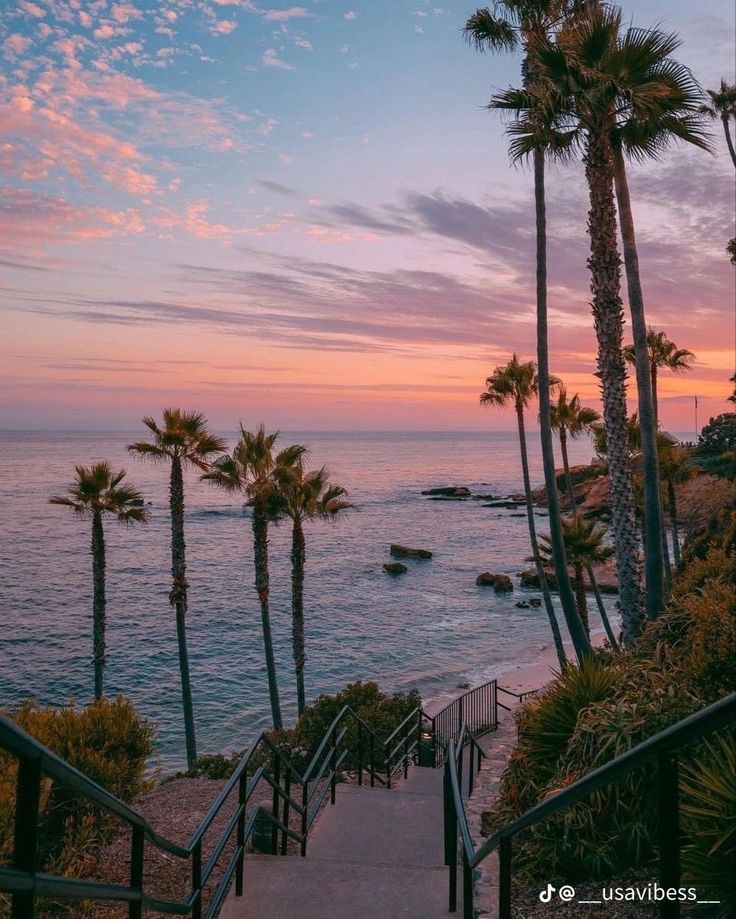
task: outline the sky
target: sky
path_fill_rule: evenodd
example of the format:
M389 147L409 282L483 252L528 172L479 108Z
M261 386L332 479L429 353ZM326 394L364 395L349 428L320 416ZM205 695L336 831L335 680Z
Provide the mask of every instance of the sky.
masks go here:
M533 221L530 173L510 165L502 123L483 107L493 92L519 80L519 57L480 55L463 42L461 29L473 5L439 0L301 0L302 6L271 0L20 0L0 6L0 428L129 429L167 404L202 410L219 429L258 423L289 429L505 429L513 426L512 413L478 408L485 378L515 351L530 360L535 348ZM659 417L671 431L692 431L694 394L700 397L700 419L725 411L734 359L734 274L723 249L734 232L734 173L717 123L713 130L715 155L675 148L659 162L631 166L631 182L648 319L697 356L693 373L662 375ZM593 405L598 399L587 268L586 190L579 166L550 169L548 187L551 354L553 371ZM730 0L629 0L624 6L627 21L677 31L684 40L678 56L707 87L734 76L734 21Z

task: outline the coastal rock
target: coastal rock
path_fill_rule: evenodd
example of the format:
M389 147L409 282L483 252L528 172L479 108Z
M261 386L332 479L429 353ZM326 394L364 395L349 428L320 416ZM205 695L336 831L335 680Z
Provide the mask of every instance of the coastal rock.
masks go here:
M541 586L535 567L524 571L520 574L520 583L521 587L530 588L530 587L537 588ZM555 590L557 586L556 578L553 570L545 569L545 574L548 586L551 590Z
M513 584L510 578L504 574L493 574L489 572L485 572L476 577L476 586L488 586L493 587L496 592L508 592L513 591Z
M516 608L525 609L529 609L530 607L530 603L526 601L519 601L515 603Z
M391 557L399 558L432 559L432 552L424 549L412 548L399 544L391 544L390 549Z
M506 499L496 499L481 506L490 507L502 509L516 509L525 505L525 500L520 501L514 498L508 498Z
M529 606L532 608L540 608L542 604L541 598L534 597L529 599Z
M499 496L491 494L474 494L472 496L473 500L482 501L492 501L499 500Z
M461 498L467 498L471 496L471 492L469 488L462 486L444 486L442 487L435 487L422 491L421 494L425 496Z
M393 562L391 563L385 563L383 566L383 570L387 573L394 575L405 574L408 570L407 566L399 562Z

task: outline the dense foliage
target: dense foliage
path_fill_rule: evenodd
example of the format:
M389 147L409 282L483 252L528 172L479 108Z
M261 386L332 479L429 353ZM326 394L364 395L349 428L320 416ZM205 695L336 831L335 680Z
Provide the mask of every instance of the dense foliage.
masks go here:
M508 823L538 802L630 748L736 688L736 551L734 547L735 512L724 511L686 546L665 614L647 627L640 641L623 653L600 652L595 659L560 673L543 693L517 712L518 742L504 774L496 807L484 822L487 831ZM559 876L574 881L611 877L637 867L646 867L657 852L657 774L654 766L646 767L522 833L515 844L515 865L529 881ZM712 885L723 904L723 916L736 914L736 894L730 869L736 858L736 771L732 771L735 754L733 734L724 732L685 751L681 789L686 840L683 856L685 879L695 887Z
M125 698L99 699L83 709L41 706L32 702L23 703L18 709L2 712L31 735L100 785L124 801L131 802L148 788L146 765L153 751L154 729ZM76 877L90 875L99 847L116 827L91 803L69 789L47 778L42 785L39 824L39 864L43 871ZM17 765L15 758L0 751L0 864L7 863L12 856ZM60 915L51 904L49 914ZM0 896L0 916L3 909L3 902Z

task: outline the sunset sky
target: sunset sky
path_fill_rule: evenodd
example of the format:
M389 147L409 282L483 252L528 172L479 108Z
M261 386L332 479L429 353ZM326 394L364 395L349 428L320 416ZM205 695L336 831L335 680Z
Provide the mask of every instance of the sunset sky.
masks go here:
M477 398L486 376L513 351L534 357L533 230L530 174L509 165L502 125L482 107L494 90L518 80L519 58L478 55L462 40L461 28L474 5L451 0L301 0L300 7L267 0L16 0L0 12L0 317L0 427L127 429L168 403L203 410L220 429L261 421L288 429L511 428L511 414L480 412ZM658 163L632 167L632 185L648 318L698 355L694 373L662 376L659 415L674 431L692 431L694 393L701 397L700 421L725 410L734 351L734 272L723 249L733 230L734 174L719 125L713 127L717 156L679 149ZM586 193L579 168L552 169L549 180L551 345L553 370L592 402L597 398L587 272ZM659 24L684 38L679 57L707 87L734 76L732 0L628 0L623 9L640 26Z

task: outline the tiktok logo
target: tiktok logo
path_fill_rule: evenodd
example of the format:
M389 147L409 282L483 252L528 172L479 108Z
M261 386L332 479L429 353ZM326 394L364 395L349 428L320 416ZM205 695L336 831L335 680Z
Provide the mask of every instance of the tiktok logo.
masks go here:
M550 903L552 898L553 893L555 893L556 889L550 882L547 886L546 890L542 890L539 895L539 900L545 903Z

